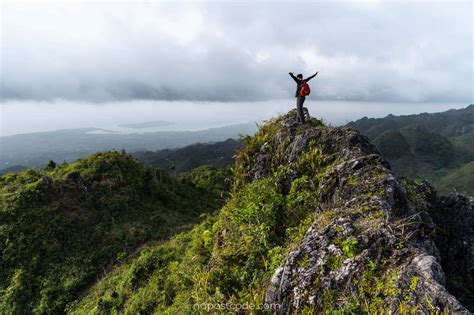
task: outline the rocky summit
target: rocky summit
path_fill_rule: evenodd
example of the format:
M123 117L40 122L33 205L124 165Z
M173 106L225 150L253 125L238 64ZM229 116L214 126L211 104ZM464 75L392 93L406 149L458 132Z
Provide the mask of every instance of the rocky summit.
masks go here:
M188 232L171 239L168 243L151 246L96 284L71 310L76 313L91 312L105 313L138 311L150 313L211 312L219 305L252 305L276 314L301 313L419 313L429 314L438 312L466 314L474 310L473 297L474 236L473 231L473 200L461 195L439 196L429 184L395 176L388 163L366 137L352 127L336 128L328 126L313 118L304 125L296 124L296 112L292 111L262 125L254 136L245 138L235 158L233 189L224 207Z
M425 182L419 183L395 177L388 164L378 153L374 146L354 129L303 126L295 125L291 114L274 123L283 127L276 133L272 141L265 143L255 158L256 162L250 173L251 178L256 179L272 173L277 166L290 164L297 157L317 149L326 159L324 172L315 191L319 200L316 210L318 215L295 250L291 251L274 273L266 292L266 302L280 304L280 314L310 308L320 311L330 308L341 309L356 307L371 312L383 310L396 313L414 312L429 313L439 311L453 313L468 313L473 310L474 234L474 200L461 195L443 196L439 197L430 185ZM289 168L286 182L282 188L291 184L296 179L306 175ZM286 152L280 160L275 152Z
M3 178L2 189L10 196L3 201L3 214L24 212L26 206L36 215L35 204L40 206L45 231L58 226L55 222L72 222L67 243L58 236L51 257L38 253L42 268L28 267L29 258L19 251L30 239L14 237L33 229L36 216L19 225L7 223L0 231L0 249L13 258L4 255L1 262L6 267L0 285L0 312L21 312L91 314L165 314L233 312L242 313L327 313L362 314L371 313L420 314L443 313L466 314L474 311L474 200L462 195L440 196L428 183L395 176L388 163L366 137L351 127L336 128L327 126L313 117L305 124L297 124L295 110L264 123L255 135L242 138L243 145L236 153L232 176L232 188L223 195L227 199L212 203L213 197L204 193L210 187L221 187L213 173L203 170L189 179L169 177L165 174L139 165L128 156L117 154L92 156L69 166L62 166L48 172L53 188L75 174L74 184L80 178L82 197L73 206L63 203L60 208L54 208L56 198L48 198L54 191L61 196L61 190L41 189L42 198L31 203L31 194L21 185L27 179L41 186L43 175L39 170L35 176L28 173ZM76 246L74 242L85 233L100 236L92 245ZM198 221L180 217L183 209L200 216ZM171 232L170 226L188 222L189 229ZM125 190L97 189L108 183L116 183ZM62 220L53 221L45 217L50 214L41 209L56 209L54 214ZM131 239L130 231L137 233L147 226L146 235ZM38 234L34 239L48 245L47 234ZM139 196L124 205L124 197L134 192ZM29 304L23 304L23 292L30 292ZM130 238L128 247L120 248L121 240ZM28 279L43 279L49 286L38 284ZM86 220L93 209L95 214L92 225ZM87 272L83 271L81 261L90 261ZM113 205L108 215L102 213L107 204ZM129 174L136 184L132 185L126 179ZM96 173L104 169L97 184ZM70 220L84 221L84 227ZM167 201L183 199L182 204ZM205 210L196 211L200 203ZM22 258L23 265L14 264ZM75 197L72 189L68 198Z

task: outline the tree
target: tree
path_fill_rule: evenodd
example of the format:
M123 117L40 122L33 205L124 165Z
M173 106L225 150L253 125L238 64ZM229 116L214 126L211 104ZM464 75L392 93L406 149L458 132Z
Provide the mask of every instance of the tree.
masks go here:
M57 165L56 164L53 160L49 160L49 161L45 169L49 171L50 171L55 169Z

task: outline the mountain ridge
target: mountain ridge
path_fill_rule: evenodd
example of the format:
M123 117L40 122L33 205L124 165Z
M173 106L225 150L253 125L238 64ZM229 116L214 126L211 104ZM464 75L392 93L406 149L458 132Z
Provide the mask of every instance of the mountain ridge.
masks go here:
M119 263L144 243L162 240L200 221L199 216L213 211L223 203L220 187L214 188L212 181L203 189L206 178L200 178L200 184L193 183L193 178L176 178L168 175L162 170L146 167L127 154L116 152L105 152L92 155L71 164L58 166L52 164L45 169L29 169L17 174L10 174L0 177L0 289L0 314L63 313L67 304L78 297L113 265Z
M222 209L189 232L180 234L161 245L148 247L141 252L140 257L125 264L96 284L84 298L70 306L70 312L80 314L85 312L100 313L129 312L161 313L196 312L196 305L222 305L226 303L250 303L254 305L274 305L276 313L337 311L350 313L391 311L396 313L417 312L421 313L442 312L468 313L474 307L469 299L472 294L473 231L467 223L473 218L474 201L463 196L439 197L429 184L396 177L378 151L365 137L352 128L335 128L324 126L315 119L304 125L296 124L296 112L292 112L263 124L255 136L243 138L244 145L236 155L234 188L231 195ZM447 219L452 211L458 211L464 216ZM146 277L135 272L144 268L148 271ZM448 258L453 253L458 262ZM450 227L442 222L451 222Z
M254 136L244 137L230 174L211 167L201 167L181 176L167 174L162 170L144 166L127 154L116 152L99 153L68 165L57 166L51 162L45 170L29 170L0 177L0 266L0 312L17 314L26 313L118 314L208 313L216 305L250 305L281 314L299 312L319 313L330 312L355 313L427 313L440 312L468 314L474 310L474 229L474 199L462 195L438 196L435 189L426 182L396 176L391 167L368 138L352 127L330 127L313 118L305 124L298 124L295 110L262 124ZM228 183L233 178L230 194Z
M405 127L412 124L421 123L430 131L449 137L467 133L473 130L472 121L474 113L474 104L470 104L466 108L458 109L451 109L447 111L436 113L425 113L406 115L401 115L397 116L390 114L383 118L372 118L364 117L356 121L350 122L346 125L355 127L365 133L370 139L386 130Z
M455 190L473 194L472 187L466 185L462 187L455 185L448 186L449 179L467 164L474 161L474 104L462 109L454 109L444 112L399 116L389 115L383 118L370 119L366 117L349 123L347 126L355 127L363 134L369 137L383 155L390 163L393 169L398 175L415 177L428 180L442 193L447 194Z

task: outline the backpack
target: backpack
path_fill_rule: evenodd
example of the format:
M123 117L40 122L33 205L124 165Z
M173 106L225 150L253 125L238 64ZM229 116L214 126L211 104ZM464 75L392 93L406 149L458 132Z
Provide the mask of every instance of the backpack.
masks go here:
M304 97L305 96L309 95L311 91L308 83L304 80L303 79L300 89L300 96Z

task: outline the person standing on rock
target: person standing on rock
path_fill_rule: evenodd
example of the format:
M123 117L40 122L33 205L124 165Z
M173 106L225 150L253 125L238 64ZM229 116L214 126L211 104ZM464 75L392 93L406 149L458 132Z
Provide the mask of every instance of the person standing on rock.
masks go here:
M293 73L289 71L289 75L293 78L297 85L297 87L295 95L297 102L296 101L297 110L298 122L303 123L305 122L305 119L303 111L303 105L305 101L306 96L310 94L310 90L309 85L306 83L313 78L319 73L317 72L313 75L305 79L303 79L303 75L299 74L295 77Z

